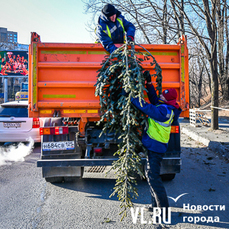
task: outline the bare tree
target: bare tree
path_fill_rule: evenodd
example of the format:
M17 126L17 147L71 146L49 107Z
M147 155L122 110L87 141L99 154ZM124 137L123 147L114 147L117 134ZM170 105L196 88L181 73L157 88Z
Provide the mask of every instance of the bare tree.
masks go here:
M229 71L229 38L228 11L229 9L227 0L162 0L155 1L149 0L112 0L108 1L94 0L95 1L85 0L88 12L92 12L95 20L95 15L98 15L105 3L110 3L115 5L120 11L124 12L125 16L134 23L137 29L137 41L149 43L176 43L177 39L180 35L185 33L190 39L198 42L202 46L202 50L199 53L199 63L193 61L193 64L201 64L205 67L199 71L210 77L212 100L211 98L212 112L212 121L211 125L212 129L218 129L218 110L214 107L218 107L219 101L219 81L220 83L223 94L228 95L227 88L226 86L229 81L228 77ZM205 62L204 58L206 58L208 63ZM199 86L204 81L200 81Z
M229 8L228 4L226 4L226 0L224 0L225 8L226 6L225 15L225 28L226 44L226 50L225 67L226 83L226 93L224 94L225 98L225 99L229 100L229 16L228 12Z
M17 43L12 43L4 42L0 42L0 50L11 50L16 49L17 45Z
M90 26L92 31L94 30L97 19L100 13L103 6L107 3L111 3L119 10L135 25L137 33L136 41L142 43L161 43L168 44L172 42L177 44L178 37L176 37L177 33L177 28L178 24L177 18L173 15L173 11L168 0L160 0L156 1L148 0L127 0L123 1L117 0L104 1L96 0L92 1L88 0L84 0L86 7L86 12L91 13L92 15L92 20Z
M175 5L177 10L183 12L184 18L186 24L186 28L190 29L193 33L198 38L199 42L205 50L206 56L209 63L211 79L212 109L212 122L211 126L213 130L218 128L218 110L214 108L218 106L218 97L219 87L218 82L222 83L221 84L222 93L225 93L226 89L224 85L228 78L228 41L225 46L225 37L229 38L228 37L228 16L227 18L228 5L225 0L203 0L199 1L195 0L185 2L186 7L183 9L181 8L178 0L171 0ZM191 7L193 11L198 23L193 23L193 16L187 13L187 10ZM200 33L200 28L205 28L207 29ZM225 50L227 51L225 56Z
M228 39L228 28L227 9L227 5L225 0L223 0L222 4L217 3L217 18L218 38L218 54L219 74L219 80L221 88L221 92L224 99L228 99L228 89L227 85L228 73L228 59L227 54L229 46Z
M190 42L189 47L189 71L190 93L190 107L199 107L206 103L210 102L209 101L205 99L209 95L210 89L210 79L208 61L206 60L203 48L199 43L194 40L197 40L193 38L192 42Z

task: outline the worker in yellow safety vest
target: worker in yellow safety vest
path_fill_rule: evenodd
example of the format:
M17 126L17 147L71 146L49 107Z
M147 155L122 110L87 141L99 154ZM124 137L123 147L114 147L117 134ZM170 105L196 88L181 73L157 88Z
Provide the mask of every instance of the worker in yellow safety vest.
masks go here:
M148 103L142 100L140 105L139 98L132 98L131 101L136 107L148 116L148 126L143 134L142 141L143 145L147 148L148 152L147 159L147 164L146 173L147 179L150 189L152 200L152 204L146 207L149 211L153 211L153 207L157 207L164 208L168 209L169 205L167 195L160 176L160 171L161 163L164 154L167 150L170 137L171 125L173 121L178 119L181 112L182 111L179 106L176 100L177 98L177 93L175 89L171 88L163 91L159 99L154 88L151 81L151 76L149 72L145 70L144 74L146 78L146 85L148 92L148 96L150 103Z
M125 43L126 39L128 41L134 41L135 31L135 27L132 23L128 21L122 16L120 11L117 10L114 6L110 4L106 4L103 8L100 17L99 15L98 23L96 29L97 42L100 42L107 52L111 53L118 48L114 45L117 44L121 44ZM127 39L125 36L126 33Z

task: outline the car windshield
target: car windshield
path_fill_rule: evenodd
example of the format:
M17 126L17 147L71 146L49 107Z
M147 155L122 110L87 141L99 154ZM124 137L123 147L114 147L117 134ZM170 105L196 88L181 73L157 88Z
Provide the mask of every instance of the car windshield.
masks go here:
M0 117L12 117L10 116L19 117L28 117L28 110L26 106L10 106L8 107L0 107Z
M22 83L21 87L21 91L26 92L28 92L28 84L26 83Z

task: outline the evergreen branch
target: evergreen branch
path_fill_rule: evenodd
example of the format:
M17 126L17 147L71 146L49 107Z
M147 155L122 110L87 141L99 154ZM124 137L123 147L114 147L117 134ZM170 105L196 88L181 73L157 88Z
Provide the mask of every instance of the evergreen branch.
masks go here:
M98 125L104 124L101 134L113 131L120 134L119 139L121 141L118 146L118 150L113 154L118 156L118 160L114 161L110 170L115 170L116 182L113 192L110 196L118 195L117 196L120 202L120 206L121 210L120 215L122 215L121 220L127 215L127 209L133 206L132 200L138 197L137 186L135 175L137 174L143 177L141 159L139 155L140 152L148 153L141 141L143 130L143 126L147 124L147 119L146 115L136 108L131 102L131 98L139 98L140 105L144 99L144 93L148 91L145 88L145 79L143 74L144 70L141 64L142 61L152 59L151 65L152 65L155 71L154 77L156 77L157 87L160 94L161 88L161 80L162 82L161 69L154 57L147 51L146 55L129 48L128 44L125 44L114 51L110 56L106 56L101 68L98 71L95 95L99 96L102 115ZM144 56L144 59L141 58L137 56Z

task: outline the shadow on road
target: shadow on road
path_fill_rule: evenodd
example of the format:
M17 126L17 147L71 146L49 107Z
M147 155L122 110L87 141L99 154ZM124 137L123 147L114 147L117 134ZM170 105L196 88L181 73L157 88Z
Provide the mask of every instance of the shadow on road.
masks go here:
M175 203L170 201L171 205L171 225L177 225L182 226L179 228L196 228L199 226L204 226L202 227L209 226L207 228L215 227L220 228L229 228L229 222L224 222L222 221L218 222L214 222L215 217L217 217L217 212L201 211L183 209L183 205ZM77 181L78 182L70 183L66 183L54 184L52 185L73 191L79 192L83 192L89 194L85 197L96 199L96 198L100 199L104 199L114 201L118 201L116 196L109 197L113 190L115 183L115 179L97 178L84 178ZM138 180L138 190L139 196L137 200L133 200L133 203L137 205L134 206L142 207L146 204L149 204L150 202L149 188L147 182L143 180ZM174 181L164 182L164 183L167 188L172 187L177 184L176 180L172 180ZM190 194L184 198L183 196L183 201L190 201ZM152 219L153 214L148 212L147 211L143 217L147 217L147 213ZM213 219L213 222L208 221L208 222L204 219ZM139 217L139 224L140 222L140 215ZM222 212L218 212L220 215ZM210 216L211 218L207 218Z
M71 183L61 183L53 184L53 185L74 191L88 193L87 197L92 198L97 198L118 201L117 196L114 196L110 197L113 191L113 189L115 185L115 179L99 178L81 178L83 179L79 179L75 182ZM137 181L138 185L138 190L139 196L138 198L133 200L134 203L143 204L148 204L150 201L150 197L149 188L147 182L144 180L140 180L140 179Z

